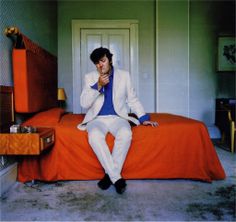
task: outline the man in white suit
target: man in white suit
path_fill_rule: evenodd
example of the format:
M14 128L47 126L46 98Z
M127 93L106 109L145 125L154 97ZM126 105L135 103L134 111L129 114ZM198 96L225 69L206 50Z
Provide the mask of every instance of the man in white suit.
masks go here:
M99 187L104 190L108 189L113 183L118 194L122 194L126 188L126 181L121 175L122 167L129 149L132 137L132 133L129 121L130 121L137 125L141 124L146 125L157 126L157 123L150 121L149 115L145 113L142 105L136 95L134 88L132 87L130 75L128 72L121 70L115 69L112 64L112 55L108 49L100 47L96 49L91 53L90 58L98 70L85 75L84 86L80 98L81 106L88 110L82 123L78 125L79 129L83 130L87 129L89 142L91 146L102 166L105 172L105 176L97 183ZM108 132L110 132L115 138L114 146L111 154L105 139ZM138 119L128 116L128 107L135 113Z

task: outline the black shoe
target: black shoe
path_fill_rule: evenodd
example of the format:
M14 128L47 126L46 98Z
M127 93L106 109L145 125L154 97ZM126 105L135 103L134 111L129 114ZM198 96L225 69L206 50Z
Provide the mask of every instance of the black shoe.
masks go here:
M111 185L112 183L108 174L104 174L106 175L99 181L97 185L98 185L98 187L102 189L103 190L104 190L108 189Z
M120 194L124 193L124 192L126 189L126 183L125 179L121 178L122 179L117 180L114 185L117 193Z

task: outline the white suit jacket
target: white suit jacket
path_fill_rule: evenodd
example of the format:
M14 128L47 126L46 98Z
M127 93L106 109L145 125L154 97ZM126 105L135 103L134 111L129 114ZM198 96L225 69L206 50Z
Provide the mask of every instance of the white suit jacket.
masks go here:
M113 84L113 103L114 109L117 115L125 119L133 122L134 124L138 125L140 124L138 120L132 117L128 116L129 108L140 118L142 116L146 114L142 105L137 97L134 89L131 83L131 80L129 72L117 69L114 69ZM86 130L86 124L90 121L96 118L104 102L104 94L90 87L94 85L94 84L98 82L99 74L97 71L94 71L85 75L84 86L81 94L80 99L81 106L87 110L84 120L77 127L82 130Z

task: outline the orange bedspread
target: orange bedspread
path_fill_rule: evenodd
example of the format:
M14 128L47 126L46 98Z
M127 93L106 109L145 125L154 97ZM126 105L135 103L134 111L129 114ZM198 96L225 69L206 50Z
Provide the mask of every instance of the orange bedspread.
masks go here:
M213 145L209 137L206 127L202 122L171 114L161 114L151 114L151 119L158 121L159 125L156 129L150 126L139 126L133 127L133 140L125 162L122 173L123 177L127 179L173 179L175 178L201 180L209 182L213 180L224 179L225 174ZM99 179L103 177L103 170L96 157L89 145L86 131L81 131L76 128L77 124L82 121L84 115L74 114L66 114L61 116L59 113L57 122L54 114L53 116L54 120L45 121L43 115L33 118L26 122L25 125L46 126L55 127L56 139L55 144L49 152L45 153L38 157L26 157L18 164L18 180L23 182L31 180L58 181L56 180L86 180ZM107 140L111 150L114 142L114 137L108 133Z

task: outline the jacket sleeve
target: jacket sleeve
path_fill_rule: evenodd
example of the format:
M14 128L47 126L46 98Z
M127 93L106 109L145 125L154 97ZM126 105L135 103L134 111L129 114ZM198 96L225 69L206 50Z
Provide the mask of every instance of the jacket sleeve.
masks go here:
M128 105L131 109L131 111L135 113L138 117L139 118L145 115L146 114L142 105L138 98L135 90L131 82L131 78L129 72L127 76L126 75L127 93L127 101Z
M101 93L97 90L91 87L92 86L95 84L91 81L91 77L89 75L85 75L84 82L84 84L82 92L80 98L80 103L82 107L86 109L90 108L100 94Z

